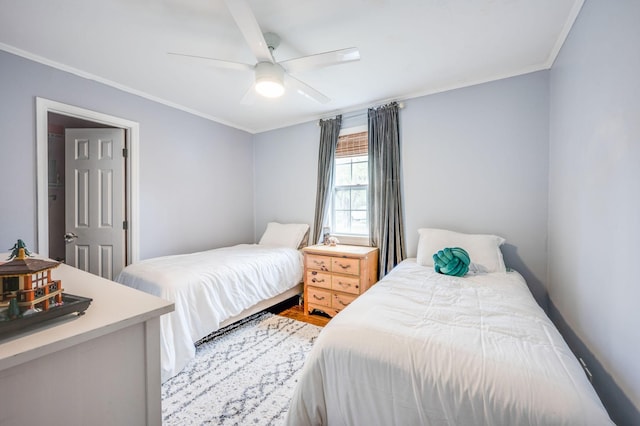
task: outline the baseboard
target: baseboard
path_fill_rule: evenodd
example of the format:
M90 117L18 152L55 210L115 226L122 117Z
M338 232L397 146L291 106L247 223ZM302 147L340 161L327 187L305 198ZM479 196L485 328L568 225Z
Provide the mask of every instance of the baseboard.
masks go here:
M640 425L640 413L633 403L616 383L612 377L588 348L578 337L564 319L551 300L548 300L548 315L554 323L575 355L584 360L593 376L593 386L614 423L618 426L631 426Z

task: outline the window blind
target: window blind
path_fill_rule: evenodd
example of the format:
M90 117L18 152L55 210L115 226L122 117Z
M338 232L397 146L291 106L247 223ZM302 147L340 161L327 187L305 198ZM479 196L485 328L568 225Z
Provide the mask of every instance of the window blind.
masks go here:
M336 152L336 158L346 158L367 155L368 151L368 131L345 135L339 137Z

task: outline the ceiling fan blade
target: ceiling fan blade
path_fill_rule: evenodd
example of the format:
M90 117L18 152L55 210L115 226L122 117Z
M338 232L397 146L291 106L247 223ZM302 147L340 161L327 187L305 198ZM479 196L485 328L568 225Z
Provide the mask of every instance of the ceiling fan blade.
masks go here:
M316 69L338 64L360 60L360 54L358 48L352 47L353 48L348 48L311 55L279 62L289 73L296 73L312 69Z
M329 103L331 99L326 96L320 92L292 76L287 73L286 80L286 85L294 89L298 93L308 98L323 104Z
M255 84L251 84L249 88L245 93L240 101L241 105L252 105L256 102L257 94L255 88Z
M257 21L246 0L225 0L228 8L253 53L259 62L274 62L273 57Z
M210 67L222 68L245 71L246 70L251 71L255 68L253 65L223 60L216 59L207 57L185 54L180 53L168 52L168 54L176 57L181 59L182 61L192 63L197 62Z

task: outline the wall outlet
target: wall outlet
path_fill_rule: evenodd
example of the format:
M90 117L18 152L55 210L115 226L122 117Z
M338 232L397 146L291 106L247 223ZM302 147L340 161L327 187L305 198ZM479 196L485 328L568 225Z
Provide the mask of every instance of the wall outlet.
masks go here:
M579 356L579 361L589 380L591 383L593 380L593 376L589 369L588 368L584 360L580 357Z

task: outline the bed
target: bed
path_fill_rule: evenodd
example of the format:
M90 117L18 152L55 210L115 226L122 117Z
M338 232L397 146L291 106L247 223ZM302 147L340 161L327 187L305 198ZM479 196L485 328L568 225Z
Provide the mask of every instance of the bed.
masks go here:
M267 229L258 244L242 244L189 254L160 257L144 260L126 267L115 280L120 283L174 302L175 311L160 317L161 353L161 377L163 382L177 374L195 357L195 343L218 329L302 293L303 262L300 248L305 245L305 239L308 235L308 224L281 224L273 222L267 225Z
M444 230L425 229L421 231L417 258L404 260L379 282L330 321L321 333L305 363L287 415L287 425L606 425L612 423L581 367L555 327L535 301L521 274L505 269L499 247L505 239L495 236L459 234ZM444 247L463 247L467 245L472 264L469 272L460 277L437 273L431 256Z

